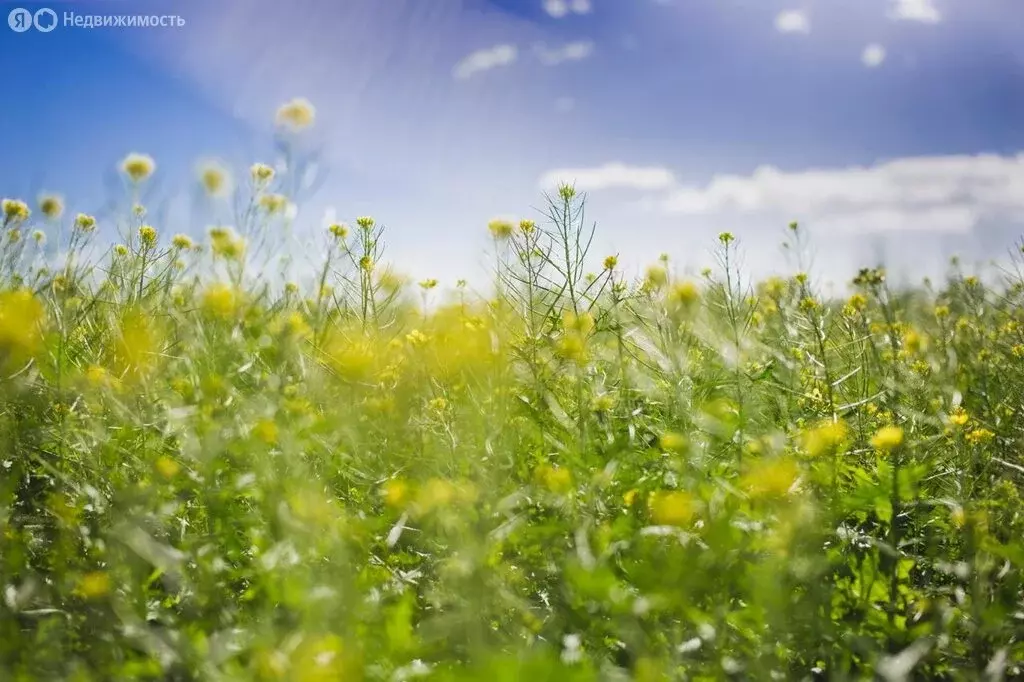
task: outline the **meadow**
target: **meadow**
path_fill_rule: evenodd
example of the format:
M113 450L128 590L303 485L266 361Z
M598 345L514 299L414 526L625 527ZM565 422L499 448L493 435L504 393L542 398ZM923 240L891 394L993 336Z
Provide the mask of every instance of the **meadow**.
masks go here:
M0 243L0 677L5 680L872 680L1002 680L1024 676L1024 523L1020 498L1024 475L1024 277L1014 266L985 281L952 263L945 281L893 288L878 266L860 271L842 300L826 296L802 266L807 236L797 223L780 231L794 260L793 274L753 283L736 264L743 245L729 232L707 246L718 266L687 278L666 255L632 278L612 255L594 254L583 194L566 185L551 196L544 220L492 221L493 282L408 282L386 264L387 230L370 216L332 225L321 235L323 260L307 283L275 282L264 268L293 201L286 178L269 165L255 164L232 190L238 220L188 237L150 224L139 198L157 168L150 157L132 154L120 167L129 208L117 221L118 243L99 244L103 221L66 210L60 197L4 201ZM279 123L299 135L313 114L293 102L279 113ZM210 196L229 190L226 172L210 166L198 181Z

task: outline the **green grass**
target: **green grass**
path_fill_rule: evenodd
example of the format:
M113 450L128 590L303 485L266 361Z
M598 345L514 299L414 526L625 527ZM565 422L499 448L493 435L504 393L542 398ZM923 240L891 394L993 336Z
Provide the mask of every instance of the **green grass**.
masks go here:
M1024 280L1014 272L988 285L953 268L942 284L893 291L881 270L862 270L847 301L823 300L806 274L752 284L736 269L737 240L725 233L714 247L720 266L695 280L681 279L665 259L631 282L612 257L593 267L580 196L564 186L539 224L492 223L496 276L485 299L460 284L446 299L431 280L408 286L382 265L385 230L368 218L324 234L326 258L313 285L277 288L260 268L275 246L286 205L271 192L277 179L253 177L235 232L218 230L199 246L146 227L142 209L124 216L122 244L95 263L83 257L96 239L91 219L62 220L59 205L45 205L38 226L61 237L69 256L56 268L42 259L26 206L6 201L0 261L0 678L14 680L704 680L1011 679L1022 675L1024 532L1021 503L1024 404ZM803 231L794 225L786 235L792 254L804 254ZM144 164L127 169L134 192L148 174Z

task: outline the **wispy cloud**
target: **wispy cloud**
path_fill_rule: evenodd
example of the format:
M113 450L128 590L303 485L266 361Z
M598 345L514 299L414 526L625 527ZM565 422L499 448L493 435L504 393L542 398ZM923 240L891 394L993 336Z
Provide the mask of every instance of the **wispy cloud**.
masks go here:
M869 68L875 68L881 65L885 60L887 55L886 50L882 45L876 44L869 44L864 49L861 56L861 60L864 65Z
M1015 156L969 155L902 158L868 167L851 167L785 172L770 166L761 167L748 176L731 175L717 176L704 187L678 185L662 196L649 198L647 205L665 213L692 215L753 215L783 219L812 220L817 226L840 231L888 231L921 230L944 232L969 232L987 217L998 218L1024 211L1024 152Z
M480 73L514 63L518 57L518 50L515 45L507 44L502 44L479 50L471 53L459 61L452 70L453 76L458 79L466 79Z
M666 190L675 186L675 177L671 171L662 167L647 167L631 166L618 162L611 162L601 166L592 168L573 168L555 169L547 172L541 177L539 185L542 190L551 190L564 183L575 185L576 189L585 190L629 189L648 191Z
M553 66L568 61L580 61L589 57L594 52L594 43L590 41L574 41L559 47L553 48L548 48L542 45L538 45L535 49L538 57L541 62L548 66Z
M783 33L801 33L806 34L810 33L811 28L810 21L806 13L798 10L786 10L777 15L775 22L776 30Z
M942 19L942 14L936 7L933 0L891 0L893 6L889 12L889 16L894 20L915 21L923 23L939 23Z
M580 14L589 14L592 10L592 5L591 0L544 0L543 5L545 11L551 16L555 18L562 18L571 13Z

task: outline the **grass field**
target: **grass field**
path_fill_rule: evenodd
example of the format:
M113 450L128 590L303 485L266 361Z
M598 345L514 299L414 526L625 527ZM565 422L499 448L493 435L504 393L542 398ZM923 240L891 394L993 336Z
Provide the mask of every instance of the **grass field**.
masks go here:
M98 225L91 216L71 216L55 197L33 206L5 200L0 258L0 678L7 680L708 680L1020 680L1024 655L1024 526L1020 495L1024 474L1024 279L1016 270L984 283L953 265L946 280L907 290L890 288L881 269L862 270L846 300L828 300L801 267L805 233L794 224L783 234L795 261L793 276L751 283L735 265L740 243L729 233L710 246L719 265L691 280L679 276L667 256L633 279L610 257L588 252L592 232L580 215L583 199L567 186L551 197L548 220L492 223L495 280L443 291L436 281L405 282L381 262L387 231L368 217L323 233L325 259L313 285L277 284L261 270L288 210L272 169L257 164L237 190L248 198L234 228L216 227L202 240L167 234L137 206L119 225L124 240L95 262L81 256L97 246ZM136 155L122 168L129 197L148 181L153 162ZM42 240L60 240L62 261L43 260ZM202 182L215 194L225 181L210 168Z

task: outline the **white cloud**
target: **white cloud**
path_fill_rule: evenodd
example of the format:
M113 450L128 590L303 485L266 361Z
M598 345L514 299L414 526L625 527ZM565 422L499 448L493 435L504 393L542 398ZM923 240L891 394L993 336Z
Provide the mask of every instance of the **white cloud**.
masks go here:
M544 0L543 7L546 13L554 18L562 18L566 16L571 12L577 14L589 14L592 10L592 5L591 0Z
M938 23L943 19L939 10L934 6L934 0L891 0L893 6L889 12L890 19L896 20L915 21L925 23Z
M869 68L874 68L879 66L886 60L886 51L884 47L878 44L870 44L864 48L861 58L862 63Z
M518 50L515 45L501 44L493 47L476 51L468 55L458 62L453 69L453 76L458 79L466 79L478 73L493 69L498 67L510 65L518 59Z
M544 10L551 16L555 18L560 18L566 16L570 10L568 2L565 0L544 0Z
M587 41L574 41L563 46L549 49L541 45L536 47L538 57L542 63L549 66L553 66L568 61L579 61L587 58L593 53L594 47L593 42Z
M617 162L611 162L599 167L591 168L571 168L551 170L543 175L539 183L542 190L551 190L563 183L573 184L577 189L585 191L621 188L648 191L668 190L676 185L674 176L670 170L660 167L644 167L630 166Z
M960 233L972 231L984 218L1014 215L1024 211L1024 152L1016 156L976 155L919 157L903 158L866 167L849 167L786 172L770 166L759 167L749 176L730 175L716 176L705 187L676 185L668 193L646 199L645 204L665 213L699 216L761 216L777 220L800 220L828 230L866 232L905 230L920 230Z
M811 28L809 19L805 12L797 10L789 10L781 12L776 18L775 26L778 31L784 33L810 33Z
M572 0L571 5L571 10L577 14L586 14L592 11L591 0Z

